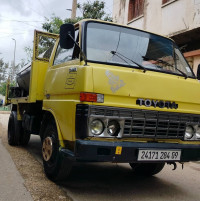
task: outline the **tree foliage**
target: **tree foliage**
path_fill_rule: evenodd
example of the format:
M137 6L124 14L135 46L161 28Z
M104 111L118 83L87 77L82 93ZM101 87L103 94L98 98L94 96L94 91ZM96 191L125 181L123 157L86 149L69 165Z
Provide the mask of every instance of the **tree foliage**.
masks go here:
M0 94L4 96L5 96L6 92L6 82L2 82L1 84L0 82Z
M24 46L24 50L25 52L27 57L26 58L26 62L25 61L24 59L23 61L24 63L27 63L31 62L33 55L33 49L29 46L25 47Z
M46 31L51 33L55 33L58 34L59 32L59 27L63 24L63 20L59 17L55 16L55 14L53 14L50 19L46 18L45 19L46 22L42 25L42 28Z
M60 34L59 33L60 27L62 24L69 23L75 24L76 23L82 19L81 17L77 17L76 19L67 18L63 20L59 17L55 16L55 14L52 14L51 18L49 19L45 18L46 22L45 20L45 23L43 23L42 28L46 31L52 33Z
M82 17L78 17L74 19L68 18L64 19L64 20L54 14L49 18L51 19L45 18L45 22L42 25L43 30L50 33L54 33L59 34L60 27L61 25L66 23L70 23L74 24L83 19L86 18L98 19L108 21L112 21L112 18L108 15L106 14L105 9L105 2L103 1L96 0L92 3L91 4L88 0L87 2L82 4L78 3L77 8L81 10L83 15ZM49 48L52 44L52 41L48 41L50 40L44 38L41 42L41 46L39 48L39 54L43 52ZM29 47L25 47L24 50L26 52L27 56L27 61L30 62L32 58L33 50L33 49Z
M3 58L1 58L0 61L0 94L4 95L5 96L7 80L9 79L12 87L13 86L16 84L15 78L16 80L16 75L19 70L21 67L21 63L15 66L13 65L9 65L9 63L5 63L3 60Z
M88 0L87 2L82 4L78 3L77 8L79 8L82 12L83 15L84 16L75 18L76 19L67 18L63 20L59 17L55 16L55 14L52 15L50 19L46 18L45 17L45 21L42 26L42 27L45 31L58 34L59 32L60 26L65 23L70 23L74 24L83 19L87 18L98 19L108 21L112 21L112 18L108 15L106 14L105 9L105 2L103 1L96 0L92 3L91 4Z
M0 62L0 83L4 82L6 80L8 68L8 63L5 63L1 57Z
M0 94L4 96L6 95L6 90L7 82L4 82L0 84ZM16 86L16 82L14 81L10 83L10 87L12 87Z
M104 9L105 9L105 2L103 1L96 0L92 3L91 4L88 0L87 2L82 4L78 4L78 8L80 8L83 14L83 18L84 18L98 19L108 21L112 21L112 18L108 15L106 13Z

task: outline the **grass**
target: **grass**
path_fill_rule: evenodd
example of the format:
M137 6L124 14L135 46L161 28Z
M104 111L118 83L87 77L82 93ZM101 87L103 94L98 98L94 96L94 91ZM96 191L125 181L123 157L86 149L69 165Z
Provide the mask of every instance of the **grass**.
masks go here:
M0 109L0 111L10 111L11 110L10 106L1 106Z

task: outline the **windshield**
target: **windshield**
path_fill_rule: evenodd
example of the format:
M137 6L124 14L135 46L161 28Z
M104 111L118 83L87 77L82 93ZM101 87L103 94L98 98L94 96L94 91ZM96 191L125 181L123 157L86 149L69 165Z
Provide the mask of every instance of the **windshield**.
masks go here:
M143 67L148 70L154 70L163 72L168 73L172 73L180 75L185 75L189 77L195 77L191 69L180 51L171 40L157 35L133 29L109 24L90 22L87 26L87 34L86 51L87 59L91 61L110 64L122 65L132 67Z

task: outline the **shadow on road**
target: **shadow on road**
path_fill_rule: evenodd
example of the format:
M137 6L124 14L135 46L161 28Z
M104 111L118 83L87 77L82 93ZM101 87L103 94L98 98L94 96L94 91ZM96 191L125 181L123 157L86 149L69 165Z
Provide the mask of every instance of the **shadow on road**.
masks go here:
M159 178L159 174L156 176L147 178L143 177L138 177L133 174L132 170L128 164L97 163L76 163L74 166L72 171L68 180L59 184L73 199L82 201L86 200L90 200L94 201L99 200L124 200L122 201L131 200L169 200L170 196L176 195L176 197L181 197L185 195L182 189L166 179L163 179L163 177ZM41 149L41 144L39 136L32 136L28 147L27 148L30 153L40 162L42 162Z
M184 192L175 185L174 184L155 176L147 178L145 177L138 177L134 175L129 165L121 164L118 165L114 164L109 164L102 163L94 164L88 163L90 164L78 164L74 167L69 179L61 184L64 188L68 189L73 195L78 195L80 201L87 197L90 198L89 200L131 200L145 200L144 197L148 198L147 200L164 200L168 200L167 197L171 194L177 195L178 194L183 195ZM98 196L92 199L91 196ZM167 195L166 199L162 199ZM170 194L166 193L169 192Z
M36 135L31 135L31 138L29 143L27 147L26 148L41 164L42 162L42 156L41 149L42 145L41 144L40 137Z

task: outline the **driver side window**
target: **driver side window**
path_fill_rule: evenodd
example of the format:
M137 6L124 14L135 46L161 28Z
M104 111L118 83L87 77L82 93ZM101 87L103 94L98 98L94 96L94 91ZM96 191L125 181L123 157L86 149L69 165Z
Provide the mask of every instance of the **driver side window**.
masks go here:
M64 49L60 47L60 44L59 44L56 51L56 55L55 56L53 65L56 65L67 62L68 61L76 59L79 57L79 51L77 51L77 48L74 44L73 48L69 49ZM79 30L76 30L75 33L75 40L78 44L79 38Z

